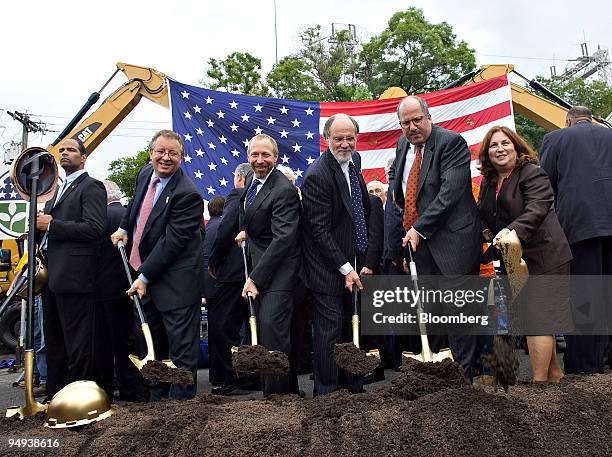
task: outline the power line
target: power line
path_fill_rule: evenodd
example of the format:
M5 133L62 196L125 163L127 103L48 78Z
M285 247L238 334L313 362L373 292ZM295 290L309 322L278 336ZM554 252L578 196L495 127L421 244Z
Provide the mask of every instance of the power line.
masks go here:
M531 60L548 61L571 61L571 59L553 58L534 57L520 56L500 55L476 53L481 56L488 57L510 58L513 59Z
M133 123L156 124L168 124L168 122L162 121L145 120L141 121L137 120L123 120L122 123ZM41 114L31 114L31 116L56 119L72 119L72 117L70 116L55 115ZM1 107L0 110L4 110Z

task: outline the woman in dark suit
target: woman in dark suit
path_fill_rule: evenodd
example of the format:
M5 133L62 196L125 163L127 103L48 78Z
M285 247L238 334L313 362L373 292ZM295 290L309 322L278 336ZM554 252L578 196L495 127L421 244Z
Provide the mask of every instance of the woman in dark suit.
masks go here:
M569 302L569 263L572 258L569 245L554 210L554 194L547 175L538 165L537 155L521 137L507 127L497 126L489 130L482 141L479 154L483 179L478 203L486 241L493 241L493 245L511 230L515 230L523 249L523 257L529 269L530 279L514 301L512 309L516 323L526 334L534 381L557 382L564 376L557 359L554 334L571 331L573 327ZM500 258L499 250L491 248L490 252L496 258Z

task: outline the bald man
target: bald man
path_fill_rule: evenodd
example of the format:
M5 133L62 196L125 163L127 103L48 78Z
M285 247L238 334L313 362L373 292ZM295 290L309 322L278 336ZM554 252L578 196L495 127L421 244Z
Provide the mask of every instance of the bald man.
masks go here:
M367 188L369 193L376 196L381 199L384 208L386 200L386 191L382 182L375 180L376 181L371 181L367 184Z

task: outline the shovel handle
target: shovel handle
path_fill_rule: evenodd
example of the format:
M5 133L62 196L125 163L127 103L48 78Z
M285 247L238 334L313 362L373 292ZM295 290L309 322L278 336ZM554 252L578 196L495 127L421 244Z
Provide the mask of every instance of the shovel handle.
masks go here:
M243 260L244 271L245 277L246 282L249 278L248 265L246 253L246 242L242 240L241 244L241 248ZM255 317L255 309L253 300L252 295L248 292L247 297L250 317Z
M414 290L418 293L419 289L418 282L418 277L416 268L416 264L414 261L414 252L411 244L409 240L407 244L407 249L409 257L409 268ZM423 311L423 309L421 301L420 296L418 296L416 305L417 311L417 316L419 328L419 332L421 336L423 350L425 353L425 347L430 353L427 337L426 325L420 320L418 315Z
M123 241L119 240L117 244L123 263L126 275L130 286L132 285L133 281L132 276L130 271L128 259L125 250L125 245ZM147 323L142 310L139 295L134 293L131 297L136 307L142 325L147 325Z

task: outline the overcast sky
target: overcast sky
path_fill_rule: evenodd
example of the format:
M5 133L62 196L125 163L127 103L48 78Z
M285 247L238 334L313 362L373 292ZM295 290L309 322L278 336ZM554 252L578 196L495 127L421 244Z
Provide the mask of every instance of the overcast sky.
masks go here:
M28 0L2 1L1 32L2 38L0 100L0 154L6 144L21 139L21 126L7 115L6 110L27 111L59 132L83 104L91 92L98 89L114 71L116 62L120 61L154 68L182 82L198 85L205 72L206 62L210 57L221 58L234 51L246 51L262 59L264 69L269 69L275 61L273 0L187 1L126 1L83 2ZM381 32L392 14L412 6L421 7L430 22L448 21L459 39L465 40L476 51L477 63L514 63L518 71L530 78L539 74L548 76L554 57L559 74L570 59L580 55L580 43L586 40L591 54L600 44L603 49L612 49L612 2L589 0L526 1L476 0L461 2L454 0L409 1L385 0L309 0L305 1L277 0L278 46L279 59L299 48L298 32L306 27L320 23L329 32L332 23L349 23L355 25L359 37L364 41ZM170 112L144 99L88 159L87 170L96 177L105 178L111 160L130 155L141 149L156 130L170 126ZM47 146L58 133L30 135L29 146ZM121 73L103 94L103 98L126 80Z

